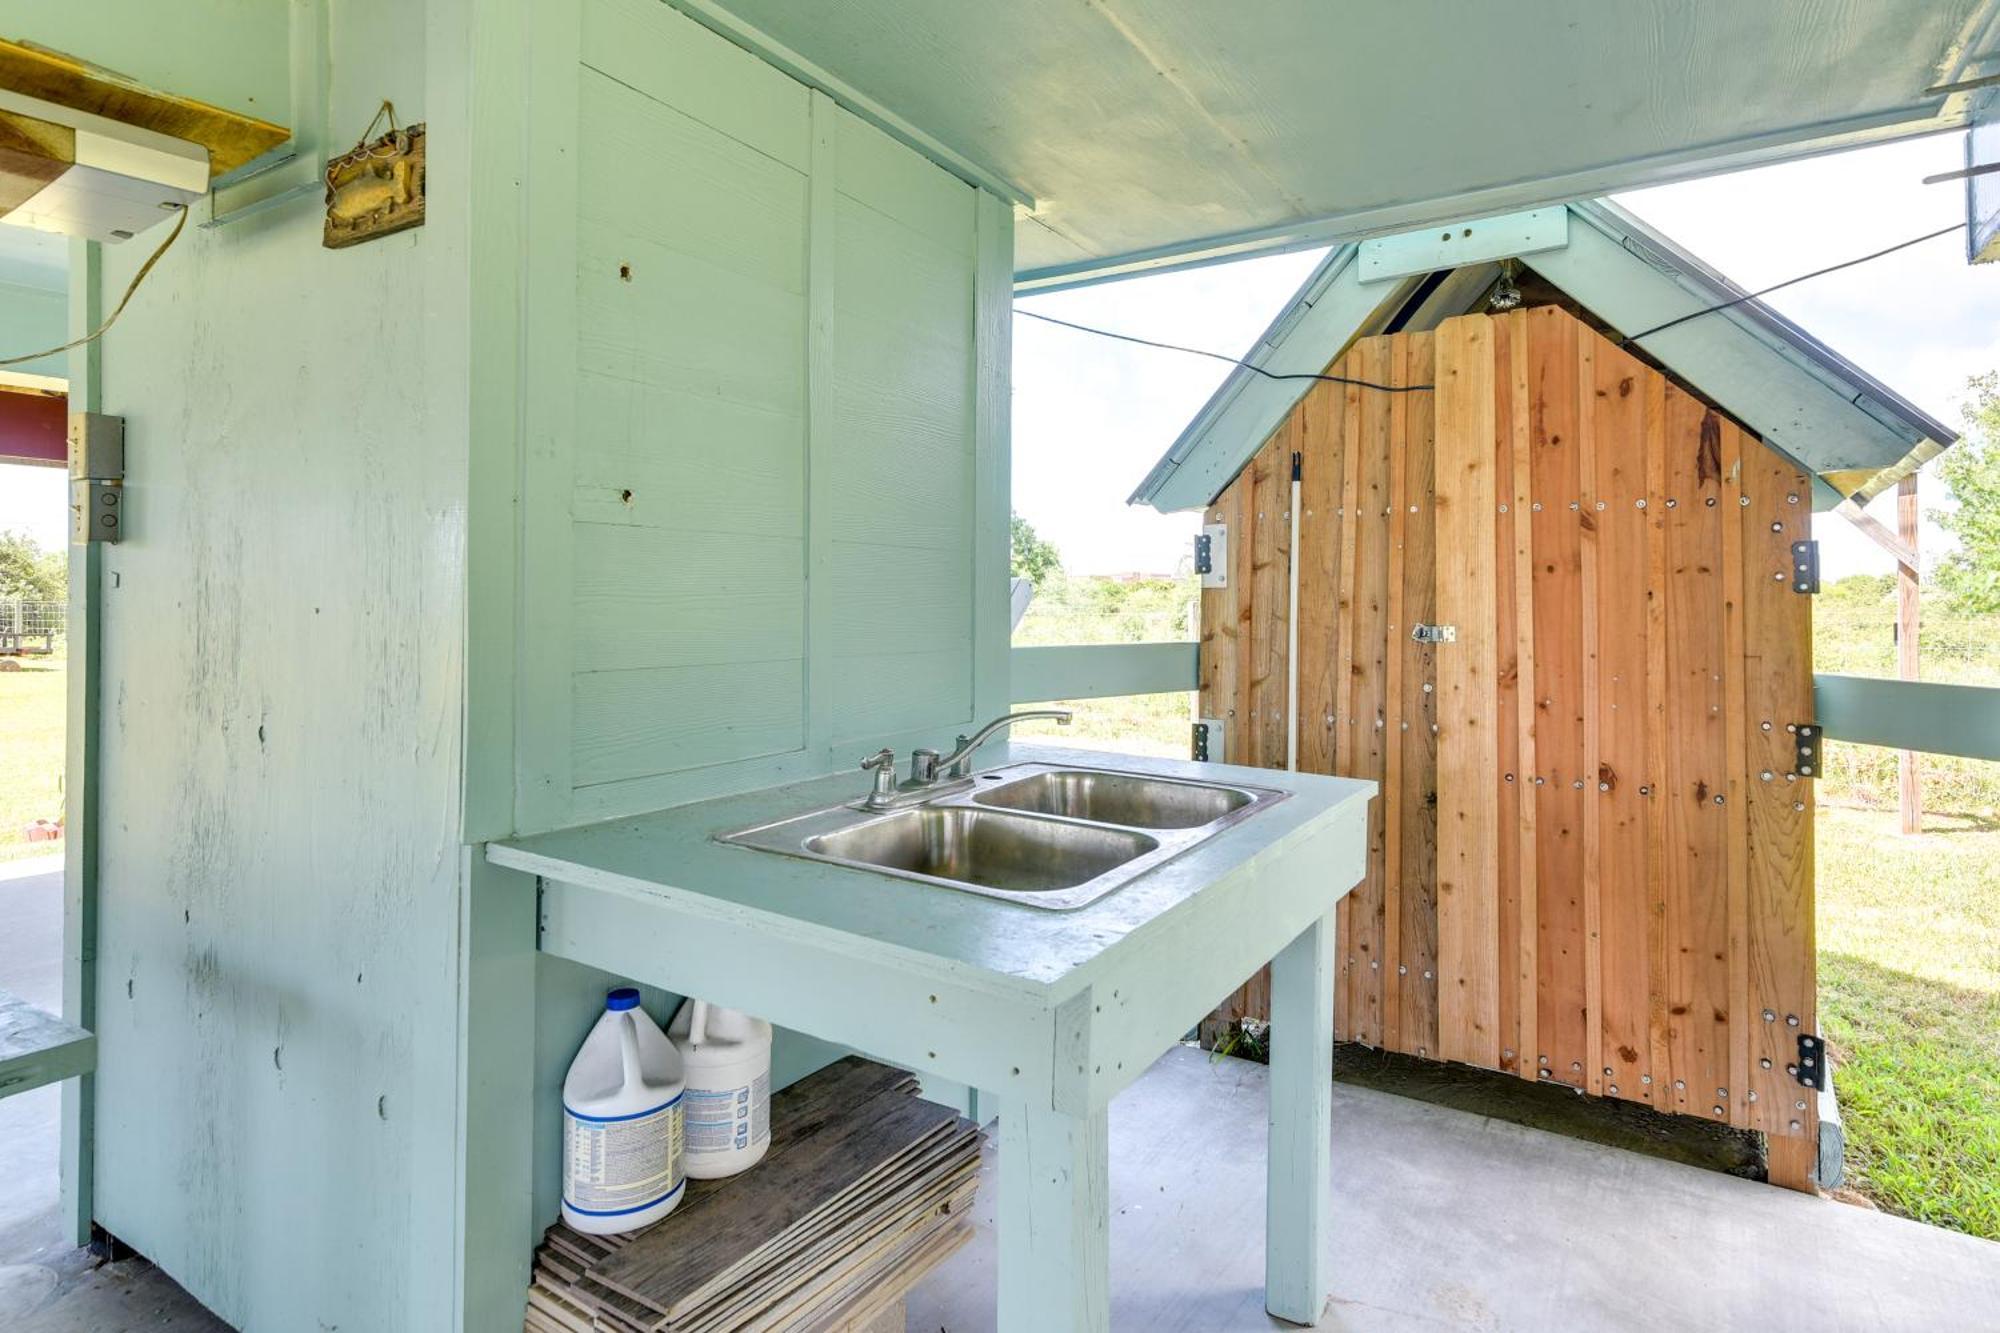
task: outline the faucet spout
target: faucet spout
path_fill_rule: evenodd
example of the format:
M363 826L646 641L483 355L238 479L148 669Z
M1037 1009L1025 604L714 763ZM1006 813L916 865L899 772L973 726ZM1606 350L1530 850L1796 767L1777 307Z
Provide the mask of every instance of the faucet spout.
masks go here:
M959 735L954 751L937 759L937 767L946 779L966 778L970 771L970 760L973 753L995 734L1017 722L1038 719L1052 719L1061 725L1068 725L1074 716L1069 710L1041 709L1015 712L1004 715L985 724L969 736Z

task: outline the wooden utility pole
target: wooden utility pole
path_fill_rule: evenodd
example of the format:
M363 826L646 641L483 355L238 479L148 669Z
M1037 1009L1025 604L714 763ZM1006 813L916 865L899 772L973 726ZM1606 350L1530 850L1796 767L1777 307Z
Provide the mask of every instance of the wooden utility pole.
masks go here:
M1910 560L1898 562L1897 630L1898 672L1900 679L1913 682L1920 677L1919 627L1919 570L1916 562L1919 530L1918 475L1913 472L1899 481L1897 497L1898 538L1910 554ZM1919 833L1922 822L1922 792L1917 753L1906 750L1899 753L1900 825L1903 834Z

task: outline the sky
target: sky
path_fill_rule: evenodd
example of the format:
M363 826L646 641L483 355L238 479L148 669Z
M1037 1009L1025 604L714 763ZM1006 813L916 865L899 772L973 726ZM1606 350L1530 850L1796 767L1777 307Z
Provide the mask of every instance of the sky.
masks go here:
M1223 363L1115 342L1016 316L1013 412L1015 508L1060 549L1071 572L1166 572L1178 567L1197 525L1196 514L1165 516L1123 505L1128 495L1229 371ZM1617 201L1745 287L1754 289L1963 220L1962 186L1921 184L1923 176L1963 166L1963 136L1948 134L1617 196ZM1949 426L1959 428L1967 378L2000 365L2000 265L1967 266L1959 234L1772 294L1768 303ZM1324 252L1312 251L1026 298L1020 308L1161 340L1240 355L1279 311ZM1824 578L1894 570L1891 559L1837 516L1817 519ZM1928 557L1948 548L1948 540L1927 517L1920 540ZM1926 510L1945 497L1932 467L1920 489ZM1894 527L1894 492L1879 499L1869 512Z
M1197 519L1126 506L1125 499L1230 369L1221 362L1122 343L1016 316L1014 333L1013 462L1015 508L1060 549L1071 572L1172 572L1186 556ZM1962 166L1962 136L1948 134L1617 196L1619 201L1745 287L1757 288L1963 219L1962 187L1921 184L1923 176ZM1956 234L1774 294L1768 302L1948 425L1959 428L1967 378L2000 365L2000 264L1968 267ZM1022 299L1022 309L1239 356L1284 305L1324 252L1308 251ZM0 529L26 530L48 547L64 541L66 509L64 472L0 465ZM1834 516L1819 517L1823 576L1894 570L1888 557ZM1948 540L1927 517L1921 539L1928 558L1948 547ZM1893 527L1893 493L1870 510ZM1944 498L1934 479L1923 488L1926 510Z

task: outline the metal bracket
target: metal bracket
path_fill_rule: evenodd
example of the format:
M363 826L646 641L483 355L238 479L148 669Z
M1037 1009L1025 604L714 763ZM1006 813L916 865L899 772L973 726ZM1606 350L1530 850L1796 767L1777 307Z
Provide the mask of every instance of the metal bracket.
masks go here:
M1817 1035L1801 1032L1798 1037L1798 1059L1791 1071L1799 1084L1824 1092L1827 1086L1827 1071L1823 1038Z
M1456 630L1454 625L1431 625L1418 623L1412 626L1411 638L1414 642L1430 644L1453 643L1456 638Z
M1793 592L1804 594L1817 594L1820 590L1820 564L1818 543L1814 540L1802 540L1791 544Z
M1819 758L1822 728L1815 724L1796 724L1792 729L1795 734L1795 771L1802 777L1816 777L1820 767Z
M1228 546L1228 531L1227 524L1205 524L1195 539L1195 567L1201 578L1201 586L1205 588L1227 588Z
M1219 719L1199 719L1194 722L1192 730L1192 759L1201 762L1222 762L1224 753L1224 722Z

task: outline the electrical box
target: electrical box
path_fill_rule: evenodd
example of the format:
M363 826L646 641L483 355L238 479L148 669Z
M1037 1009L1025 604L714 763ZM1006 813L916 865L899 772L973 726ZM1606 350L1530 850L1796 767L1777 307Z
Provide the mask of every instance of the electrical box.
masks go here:
M69 419L68 436L71 491L71 543L118 542L123 533L122 487L125 471L124 420L120 417L88 412L73 412Z

